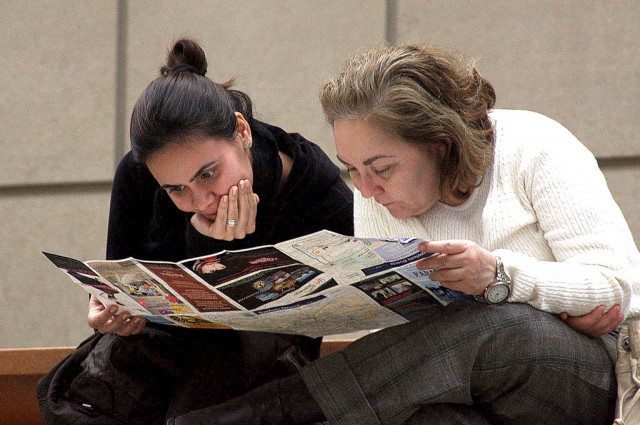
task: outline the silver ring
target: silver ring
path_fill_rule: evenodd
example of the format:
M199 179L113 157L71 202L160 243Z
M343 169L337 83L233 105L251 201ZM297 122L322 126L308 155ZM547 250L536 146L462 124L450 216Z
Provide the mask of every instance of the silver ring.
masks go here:
M227 226L229 227L233 227L237 225L238 224L238 220L234 219L229 219L227 222Z

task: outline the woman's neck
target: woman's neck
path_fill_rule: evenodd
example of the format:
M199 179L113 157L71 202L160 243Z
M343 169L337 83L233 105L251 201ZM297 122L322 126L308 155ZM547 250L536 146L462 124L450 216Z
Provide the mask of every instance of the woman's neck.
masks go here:
M278 190L279 192L283 188L289 176L290 172L292 168L293 161L291 157L280 151L278 153L281 161L282 167L281 179L280 180Z

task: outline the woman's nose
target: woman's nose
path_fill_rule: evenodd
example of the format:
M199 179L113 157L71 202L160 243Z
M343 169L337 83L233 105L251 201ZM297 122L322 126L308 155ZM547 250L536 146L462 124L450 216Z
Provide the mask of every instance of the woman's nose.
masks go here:
M369 177L362 177L357 185L356 185L354 181L354 186L359 190L364 198L369 198L383 192L383 188Z
M206 213L210 213L213 211L209 211L211 205L215 200L216 197L214 193L208 190L193 190L193 197L192 201L194 210L196 212Z

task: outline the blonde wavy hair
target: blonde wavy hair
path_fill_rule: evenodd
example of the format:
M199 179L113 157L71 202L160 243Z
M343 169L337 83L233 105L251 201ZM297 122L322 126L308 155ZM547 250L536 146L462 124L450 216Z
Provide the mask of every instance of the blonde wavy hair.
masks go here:
M487 168L493 164L493 125L487 114L495 103L496 98L493 86L477 72L474 61L457 52L432 46L404 45L373 50L352 57L346 61L341 72L323 86L319 97L327 120L332 127L336 120L359 118L374 123L409 143L425 147L436 145L444 145L444 154L440 162L440 184L443 202L467 199Z

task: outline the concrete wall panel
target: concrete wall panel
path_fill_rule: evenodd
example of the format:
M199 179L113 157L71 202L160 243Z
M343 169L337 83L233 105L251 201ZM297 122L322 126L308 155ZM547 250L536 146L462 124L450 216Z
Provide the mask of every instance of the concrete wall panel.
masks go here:
M114 84L116 45L116 2L87 2L79 0L44 2L11 0L0 3L0 66L2 73L0 80L0 149L2 153L2 166L0 170L0 185L90 181L109 179L113 171Z
M301 1L293 2L284 0L261 2L224 0L199 2L199 7L191 7L195 3L182 1L172 2L138 1L128 3L128 49L127 114L129 114L138 95L156 75L165 58L165 52L177 37L188 35L199 41L205 50L209 64L209 77L218 83L236 77L236 89L245 91L254 101L256 116L291 131L295 131L320 144L335 159L331 133L323 118L318 99L318 92L323 82L332 75L346 56L357 49L383 43L385 34L385 4L384 0L368 1L335 1L327 2Z
M638 215L640 202L640 166L625 166L616 168L605 168L603 172L607 180L608 186L626 218L635 239L636 245L640 247L640 213Z
M534 110L552 116L570 129L599 157L639 155L640 113L640 34L640 8L634 0L610 2L559 2L552 0L531 1L523 0L502 0L489 2L478 0L404 0L398 2L398 41L403 42L426 42L459 49L480 60L479 69L495 86L498 98L497 107Z
M17 347L74 345L78 343L91 332L86 323L88 300L88 295L54 266L40 251L46 251L87 260L104 258L106 225L105 205L108 205L108 191L97 190L84 193L43 193L37 197L25 197L18 194L4 194L0 199L0 215L3 219L0 228L0 239L2 258L0 265L0 292L3 306L0 310L0 348Z

